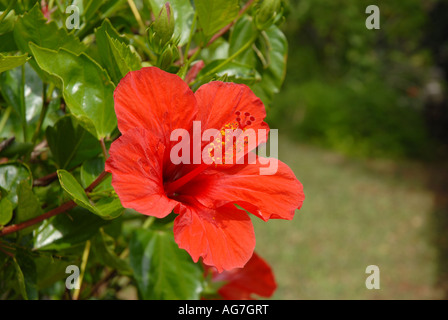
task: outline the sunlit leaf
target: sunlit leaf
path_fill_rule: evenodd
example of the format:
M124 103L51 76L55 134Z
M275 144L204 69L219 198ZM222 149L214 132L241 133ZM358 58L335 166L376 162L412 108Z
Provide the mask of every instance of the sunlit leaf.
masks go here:
M33 55L41 68L56 78L59 86L62 88L63 96L68 107L74 115L90 119L96 129L95 136L100 139L110 135L117 125L117 120L115 115L113 98L114 86L107 74L97 63L85 54L77 55L74 53L61 48L59 51L48 50L30 43L30 45Z
M212 36L235 19L238 15L239 9L238 0L194 0L198 16L199 22L204 34L207 36Z
M0 73L4 72L4 71L12 69L22 65L31 58L27 54L16 56L6 56L0 53Z
M70 197L73 201L80 206L105 219L114 219L120 216L123 212L123 208L118 198L102 198L96 203L95 203L89 199L84 189L74 177L68 172L64 170L58 170L57 172L60 183L63 189L68 193Z

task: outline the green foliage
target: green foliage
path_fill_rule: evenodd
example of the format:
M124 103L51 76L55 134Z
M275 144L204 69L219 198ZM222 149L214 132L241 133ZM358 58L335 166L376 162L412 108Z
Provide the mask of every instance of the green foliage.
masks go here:
M1 73L8 70L13 69L26 63L29 59L28 55L26 54L18 56L6 56L2 54L0 54L0 73Z
M113 97L115 88L127 73L149 66L156 66L189 80L189 84L194 91L202 84L218 79L248 84L263 100L267 107L282 85L286 68L287 41L279 26L283 10L277 6L274 11L263 9L262 18L253 1L233 1L171 0L168 6L164 0L134 1L75 1L78 11L65 12L69 1L0 1L0 279L0 299L71 299L73 292L65 291L66 266L86 266L80 298L118 298L119 291L125 287L118 279L137 289L141 299L200 299L204 289L204 273L200 263L194 263L188 254L175 243L172 232L173 216L145 223L142 214L123 208L111 184L112 178L104 172L109 146L119 135ZM69 30L66 21L79 11L79 28ZM201 60L205 67L194 78L188 73ZM105 292L99 292L96 284L112 283ZM103 272L104 267L112 271L111 275Z
M345 1L302 0L289 2L289 14L284 30L290 41L288 68L285 91L275 99L273 111L269 116L277 127L290 129L291 133L302 142L310 142L341 151L347 154L364 157L412 157L425 158L431 155L434 144L429 138L424 118L425 86L430 76L428 72L431 61L421 44L427 18L426 10L431 6L419 0L402 2L366 1ZM368 16L365 12L366 5L378 5L381 11L381 30L366 30L365 21Z
M136 230L130 242L130 261L142 298L153 300L163 300L184 299L189 300L198 299L202 290L203 272L200 267L193 263L190 256L184 251L178 248L172 233L159 230L155 231L147 230Z

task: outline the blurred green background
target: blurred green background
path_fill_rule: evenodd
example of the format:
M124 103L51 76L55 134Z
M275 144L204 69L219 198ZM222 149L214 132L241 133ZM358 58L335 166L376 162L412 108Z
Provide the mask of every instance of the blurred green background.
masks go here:
M264 222L254 219L258 252L273 266L279 287L273 299L435 299L448 298L448 196L447 152L448 140L448 107L446 93L446 75L448 71L448 1L424 0L390 1L317 0L289 0L284 29L289 41L288 69L284 86L269 109L268 120L271 127L279 129L279 158L291 166L304 186L306 199L302 210L298 211L293 221L274 221ZM378 291L365 289L366 269L370 264L380 267L381 287ZM380 30L367 30L365 23L367 18L366 7L373 4L380 8Z

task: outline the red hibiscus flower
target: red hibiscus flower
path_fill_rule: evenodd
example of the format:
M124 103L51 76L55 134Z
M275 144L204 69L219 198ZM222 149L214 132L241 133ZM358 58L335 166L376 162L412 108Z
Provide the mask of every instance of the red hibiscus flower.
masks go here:
M201 256L205 264L215 266L219 272L244 266L251 257L255 246L254 230L249 216L245 210L266 221L270 219L292 219L296 209L301 207L304 197L302 186L288 166L278 161L278 171L273 175L260 175L263 158L257 157L255 163L230 165L225 162L219 165L215 158L211 165L201 160L200 164L174 164L170 157L171 151L178 143L170 138L175 129L183 129L194 136L193 121L200 121L202 132L208 129L239 128L247 130L270 129L264 121L266 115L264 105L247 86L233 83L213 82L203 85L194 93L182 79L175 75L150 67L129 73L119 84L114 92L115 108L121 137L112 144L109 158L106 163L106 171L112 173L112 184L124 207L131 208L143 214L160 218L167 217L173 210L177 215L173 230L176 243L190 254L196 263ZM267 141L267 130L257 136L257 144ZM191 147L203 149L206 144ZM216 136L213 141L221 141Z
M259 256L254 252L251 258L243 268L238 268L218 273L215 268L204 265L206 275L211 274L213 282L224 282L224 285L217 291L221 299L228 300L250 300L254 299L253 295L268 298L272 296L277 287L271 267Z

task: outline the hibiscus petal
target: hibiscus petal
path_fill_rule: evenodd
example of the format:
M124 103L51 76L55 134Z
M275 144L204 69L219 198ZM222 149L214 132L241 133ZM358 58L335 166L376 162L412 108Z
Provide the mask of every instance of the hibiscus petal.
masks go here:
M163 178L162 174L163 158L165 148L158 138L142 128L136 128L128 131L111 145L109 152L110 156L106 162L105 171L112 173L112 184L124 207L133 209L143 214L162 218L171 213L173 209L178 203L166 196L163 186Z
M303 186L297 179L292 171L286 164L273 158L268 159L273 163L277 163L278 167L277 172L272 175L260 175L260 169L267 166L260 163L260 159L266 162L266 158L257 157L257 163L249 164L235 165L231 167L220 167L208 169L203 172L179 190L179 194L191 196L195 198L203 205L207 207L217 207L225 205L229 203L235 203L257 216L266 221L270 219L283 219L292 220L296 209L300 209L304 200Z
M119 83L114 93L115 109L117 116L119 129L122 134L133 128L142 127L159 135L168 139L172 131L179 128L190 130L192 122L195 118L197 111L196 101L194 94L185 82L178 75L171 74L154 67L147 67L137 71L129 72Z
M267 135L269 131L269 126L264 121L266 114L265 108L261 100L253 93L249 87L243 84L226 83L216 81L205 84L198 89L195 94L198 104L198 113L197 120L201 120L202 130L210 129L211 128L221 130L224 125L234 123L239 119L246 129L253 129L257 133L258 141L257 145L267 141ZM265 129L265 134L258 135L258 129Z
M255 236L252 223L247 213L231 205L213 209L207 208L197 203L193 203L187 204L188 200L183 200L184 205L180 206L179 211L179 216L175 219L174 226L174 234L175 240L179 247L186 250L192 257L196 263L201 256L205 264L216 267L219 272L230 269L243 267L251 257L255 246Z
M254 252L252 257L244 267L230 270L221 273L217 273L216 269L205 265L205 272L211 272L213 281L218 282L226 282L218 291L219 295L224 299L229 300L245 300L254 299L253 294L267 298L271 297L276 290L277 286L273 272L270 266L255 252Z

